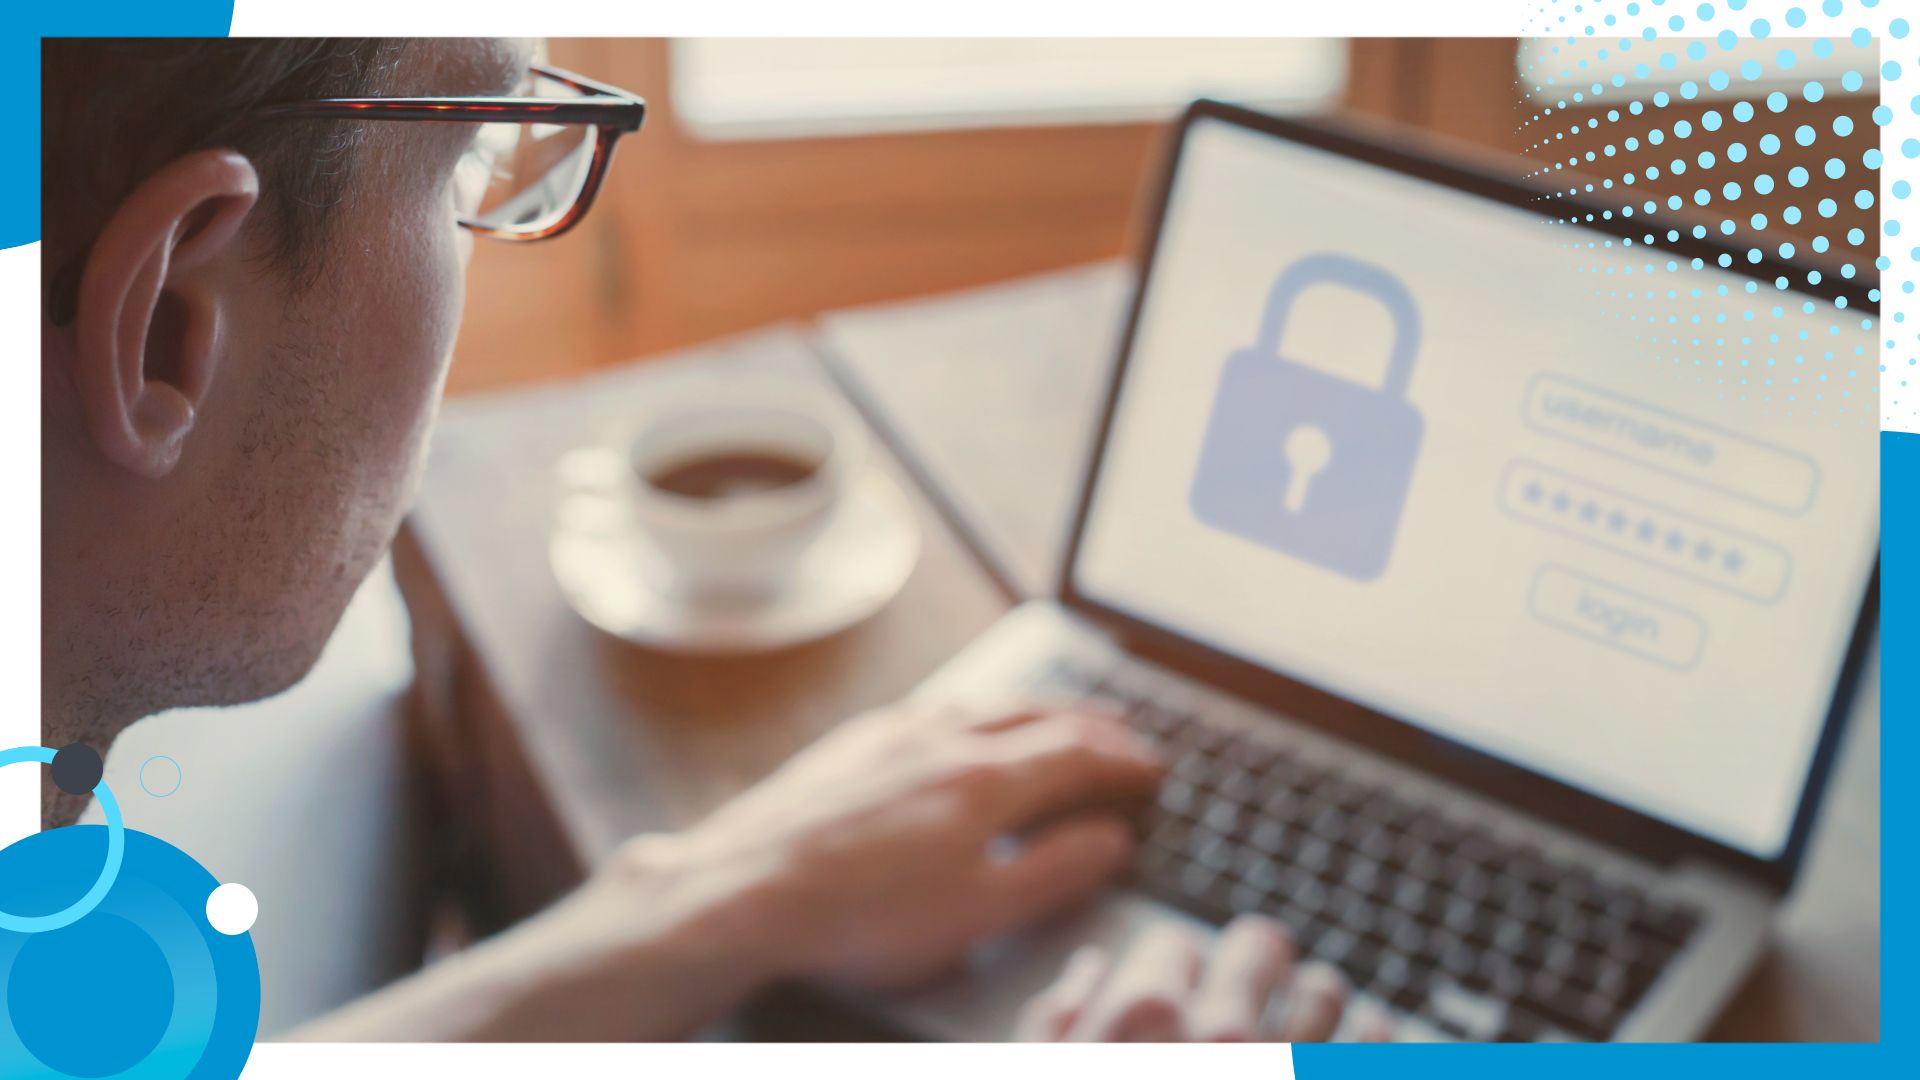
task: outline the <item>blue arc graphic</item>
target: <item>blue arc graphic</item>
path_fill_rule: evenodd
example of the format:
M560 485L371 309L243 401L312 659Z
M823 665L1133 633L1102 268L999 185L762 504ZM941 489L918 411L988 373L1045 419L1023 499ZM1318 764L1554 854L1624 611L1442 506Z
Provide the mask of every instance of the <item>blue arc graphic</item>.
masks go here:
M121 812L116 799L103 778L92 791L102 806L107 828L107 851L101 871L90 889L71 905L54 913L36 916L25 916L0 910L0 930L29 934L58 930L74 923L94 910L108 894L118 876L124 855L125 833ZM21 747L0 752L0 767L25 763L52 764L56 751L46 747Z

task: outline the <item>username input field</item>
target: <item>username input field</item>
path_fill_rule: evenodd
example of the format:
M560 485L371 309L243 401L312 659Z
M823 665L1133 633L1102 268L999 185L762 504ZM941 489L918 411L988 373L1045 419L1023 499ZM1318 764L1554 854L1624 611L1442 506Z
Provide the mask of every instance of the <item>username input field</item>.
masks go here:
M1585 446L1641 466L1787 514L1801 514L1811 506L1819 486L1819 466L1809 457L1788 449L1764 443L1693 418L1554 374L1539 374L1529 382L1524 408L1526 423L1544 434Z

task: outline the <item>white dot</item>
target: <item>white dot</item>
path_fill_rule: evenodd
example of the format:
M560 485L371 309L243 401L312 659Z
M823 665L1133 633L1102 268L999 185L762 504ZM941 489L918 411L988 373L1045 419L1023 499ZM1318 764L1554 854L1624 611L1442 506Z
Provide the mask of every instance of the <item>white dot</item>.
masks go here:
M206 907L207 919L214 929L224 935L235 936L248 932L256 921L259 909L256 897L246 886L236 883L226 883L218 886L209 896Z

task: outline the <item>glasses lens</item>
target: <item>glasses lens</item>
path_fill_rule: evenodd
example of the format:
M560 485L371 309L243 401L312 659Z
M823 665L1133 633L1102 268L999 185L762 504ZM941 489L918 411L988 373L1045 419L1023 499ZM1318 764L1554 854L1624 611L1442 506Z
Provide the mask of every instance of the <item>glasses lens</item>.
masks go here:
M557 223L575 203L587 182L596 142L596 131L592 126L533 123L487 123L479 125L473 142L456 169L455 190L459 214L469 224L515 232L536 232ZM529 93L550 98L578 96L572 89L552 80L536 79Z

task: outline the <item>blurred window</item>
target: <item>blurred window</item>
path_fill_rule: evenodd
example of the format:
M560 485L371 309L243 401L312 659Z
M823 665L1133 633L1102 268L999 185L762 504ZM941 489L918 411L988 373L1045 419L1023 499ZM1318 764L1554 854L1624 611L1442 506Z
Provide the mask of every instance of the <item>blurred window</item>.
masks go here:
M1572 91L1590 95L1593 84L1602 84L1602 93L1588 100L1599 107L1609 104L1609 98L1644 98L1661 89L1707 100L1764 97L1773 90L1799 90L1810 82L1821 82L1829 93L1856 93L1878 97L1880 60L1875 38L1862 47L1847 39L1787 38L1741 38L1726 49L1713 40L1679 38L1654 40L1584 38L1570 44L1564 39L1528 39L1519 44L1515 65L1523 87L1534 88L1531 99L1549 104ZM1620 52L1617 40L1627 40L1632 47ZM1664 54L1672 57L1671 67L1660 63ZM1613 87L1615 76L1624 80L1624 87Z
M778 137L995 125L1165 119L1194 97L1208 96L1281 110L1323 109L1339 95L1346 78L1347 42L1335 39L771 39L679 39L672 43L673 112L691 131L707 137Z

